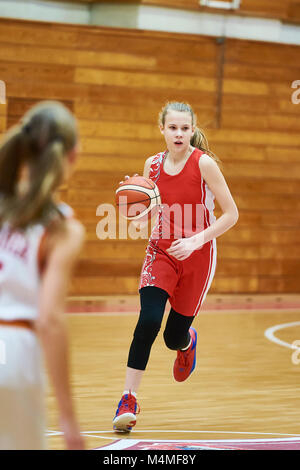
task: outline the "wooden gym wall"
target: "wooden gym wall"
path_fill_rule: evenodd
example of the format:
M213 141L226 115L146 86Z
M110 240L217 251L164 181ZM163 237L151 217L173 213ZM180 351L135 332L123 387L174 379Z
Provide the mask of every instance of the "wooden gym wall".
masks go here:
M242 0L238 11L230 10L229 13L247 16L255 16L267 18L273 18L299 23L300 19L300 0L282 0L278 1L270 0ZM224 10L220 10L204 7L199 5L199 0L141 0L141 4L167 7L198 11L213 12L217 13L221 11L224 15Z
M15 123L28 108L37 101L47 99L61 100L76 114L80 127L82 153L75 172L69 184L61 190L64 200L72 205L87 229L87 239L72 286L72 295L136 294L146 240L98 240L95 228L100 219L96 214L97 205L114 202L114 190L125 174L142 173L145 158L165 148L157 126L158 111L168 99L184 100L193 104L200 124L206 131L212 149L222 160L222 169L239 207L240 219L235 227L218 239L218 266L211 293L278 293L299 292L300 232L299 228L300 132L300 105L292 104L292 82L300 78L299 47L228 39L223 44L211 37L19 21L1 19L0 24L0 80L5 82L7 90L7 105L0 105L0 132Z
M242 0L238 11L231 10L227 13L248 16L254 16L266 18L280 19L281 20L298 23L300 22L300 0ZM222 9L208 8L199 5L199 0L118 0L118 3L134 3L144 5L149 5L174 8L185 10L198 11L214 13L226 13L226 10ZM113 0L67 0L71 3L78 3L78 2L91 4L102 3L109 3L113 4ZM65 0L55 0L65 2Z

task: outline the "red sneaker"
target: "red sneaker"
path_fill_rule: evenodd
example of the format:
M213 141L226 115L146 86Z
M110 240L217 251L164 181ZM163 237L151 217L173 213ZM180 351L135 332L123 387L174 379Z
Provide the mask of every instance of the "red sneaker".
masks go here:
M139 405L137 403L135 396L130 393L128 394L124 394L119 402L116 414L113 420L113 429L117 431L124 432L130 432L132 428L136 423L136 416L140 411Z
M195 329L191 327L189 331L191 338L191 344L189 348L185 351L177 350L177 357L174 363L173 371L173 375L176 381L181 382L185 381L189 377L193 371L195 367L196 363L196 351L197 337L197 333Z

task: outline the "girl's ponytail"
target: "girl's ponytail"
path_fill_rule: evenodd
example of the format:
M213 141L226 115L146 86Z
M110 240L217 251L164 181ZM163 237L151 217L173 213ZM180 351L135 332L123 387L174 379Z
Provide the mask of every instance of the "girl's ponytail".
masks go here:
M7 221L13 229L22 229L34 223L47 224L54 214L60 214L53 197L55 191L63 181L64 173L64 160L66 156L75 146L77 139L77 126L75 118L65 106L58 102L41 102L29 111L25 116L22 123L10 130L0 148L0 227L3 222ZM26 185L22 188L20 182L20 175L25 168L27 172Z
M0 148L0 197L10 197L14 195L17 181L22 163L22 159L20 151L21 147L22 135L22 129L20 125L19 125L12 128L7 134Z
M195 129L193 137L192 137L190 142L192 146L197 148L206 153L217 162L220 163L219 159L209 148L208 140L202 130L200 130L196 125Z
M209 151L209 148L207 139L203 132L196 126L195 129L193 137L191 139L191 145L204 151Z
M13 226L17 223L18 227L25 227L34 221L39 221L46 224L49 222L49 218L55 214L59 214L56 205L53 200L53 191L63 182L63 162L64 154L63 143L59 141L54 141L47 145L37 162L29 166L30 178L31 182L27 191L20 197L15 202L14 206L11 211L14 219L9 221Z

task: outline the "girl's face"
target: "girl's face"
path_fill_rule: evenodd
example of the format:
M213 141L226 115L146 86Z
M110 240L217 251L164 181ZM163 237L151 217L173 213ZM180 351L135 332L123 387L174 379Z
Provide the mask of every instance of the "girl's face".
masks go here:
M191 139L194 133L194 127L192 124L192 115L188 112L183 112L170 110L167 114L165 120L165 125L160 127L161 133L164 135L167 147L170 152L175 153L186 152L189 147Z

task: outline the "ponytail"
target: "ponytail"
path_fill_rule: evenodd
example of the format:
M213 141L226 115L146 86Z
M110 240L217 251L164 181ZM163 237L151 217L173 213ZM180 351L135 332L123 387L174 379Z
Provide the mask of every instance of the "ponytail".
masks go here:
M6 136L1 146L0 151L0 196L4 197L9 196L13 196L15 192L16 182L18 178L19 173L21 166L21 161L20 150L22 134L21 130L21 126L14 126Z
M31 183L29 189L22 197L15 201L14 206L11 211L14 220L10 220L11 225L21 227L25 227L37 221L41 223L48 224L50 219L55 213L60 214L52 198L53 192L61 183L63 179L63 167L62 162L64 155L62 142L51 142L41 155L37 164L30 165L29 170Z
M64 106L57 102L43 102L34 107L24 118L23 124L16 126L8 132L4 142L0 147L0 225L6 220L13 229L23 229L34 223L48 224L53 215L61 215L54 201L53 196L55 191L63 181L64 175L64 159L66 155L76 144L77 131L74 117ZM20 174L25 167L28 173L26 189L20 191Z
M195 129L194 134L192 137L190 142L192 146L197 148L206 153L217 162L220 163L219 159L209 148L208 140L202 130L200 130L196 125Z

